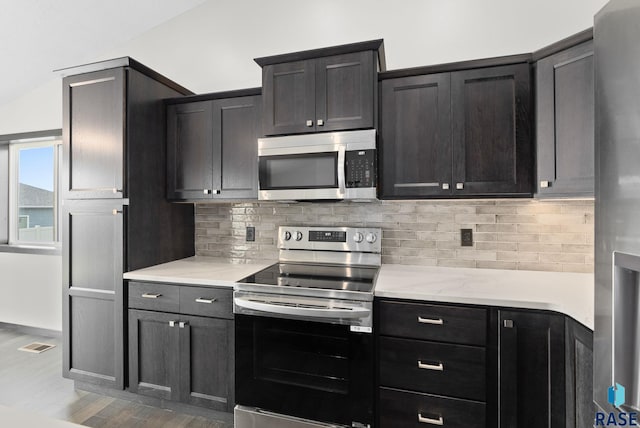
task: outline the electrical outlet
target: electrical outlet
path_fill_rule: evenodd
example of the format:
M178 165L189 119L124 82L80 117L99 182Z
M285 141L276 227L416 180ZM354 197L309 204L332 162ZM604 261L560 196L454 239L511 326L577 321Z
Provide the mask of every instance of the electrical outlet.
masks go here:
M460 229L461 233L461 246L473 246L473 230L471 229Z
M255 241L255 227L251 226L247 226L246 229L246 242L251 242Z

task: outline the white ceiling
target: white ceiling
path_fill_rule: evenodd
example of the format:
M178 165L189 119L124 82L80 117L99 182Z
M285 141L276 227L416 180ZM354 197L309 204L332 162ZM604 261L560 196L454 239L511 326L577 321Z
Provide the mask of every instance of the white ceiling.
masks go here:
M0 0L0 56L1 60L0 75L0 106L17 97L22 93L52 78L53 70L93 61L97 54L106 51L143 33L201 4L204 0Z

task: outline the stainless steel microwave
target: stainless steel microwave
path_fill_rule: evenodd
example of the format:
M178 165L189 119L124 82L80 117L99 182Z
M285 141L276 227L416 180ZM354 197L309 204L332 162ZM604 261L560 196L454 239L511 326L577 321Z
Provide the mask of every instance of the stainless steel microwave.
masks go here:
M260 200L376 200L377 168L376 143L376 129L365 130L313 134L263 138L258 140L259 180L259 189L258 196Z

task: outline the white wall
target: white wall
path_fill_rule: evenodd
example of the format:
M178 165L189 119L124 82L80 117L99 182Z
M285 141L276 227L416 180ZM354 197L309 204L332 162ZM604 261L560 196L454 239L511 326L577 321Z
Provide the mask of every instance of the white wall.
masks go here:
M62 330L62 290L61 286L62 278L62 263L61 256L4 253L0 253L0 322L11 323L53 330Z
M393 69L528 52L533 51L592 26L594 15L607 0L397 0L324 0L315 2L295 0L209 0L202 5L155 28L109 52L95 52L95 60L129 55L197 93L261 86L260 69L252 60L257 57L384 37L388 69ZM0 254L0 322L10 322L54 329L60 329L60 257ZM60 77L56 76L5 106L0 106L0 135L58 128L62 126Z
M607 0L397 0L324 0L315 2L294 0L209 0L203 4L155 28L109 52L95 52L95 60L124 56L131 56L197 93L260 86L260 69L252 60L257 57L384 37L388 69L393 69L528 52L533 51L592 26L594 14L605 4ZM61 127L61 80L56 76L49 82L0 109L0 135Z

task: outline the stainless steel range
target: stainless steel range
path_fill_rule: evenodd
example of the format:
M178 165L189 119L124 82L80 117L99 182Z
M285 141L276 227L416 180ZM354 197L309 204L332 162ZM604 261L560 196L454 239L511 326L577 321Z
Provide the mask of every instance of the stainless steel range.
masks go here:
M240 281L234 292L234 312L236 316L236 393L235 428L303 427L370 427L373 423L374 374L372 324L373 291L381 260L381 230L376 228L322 227L280 227L279 232L279 263Z

